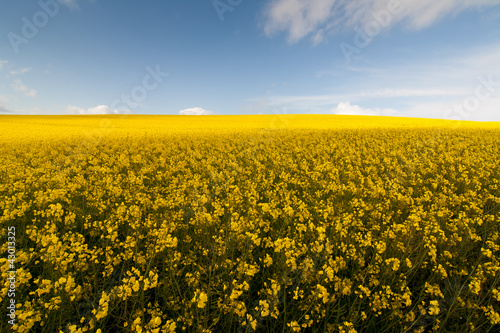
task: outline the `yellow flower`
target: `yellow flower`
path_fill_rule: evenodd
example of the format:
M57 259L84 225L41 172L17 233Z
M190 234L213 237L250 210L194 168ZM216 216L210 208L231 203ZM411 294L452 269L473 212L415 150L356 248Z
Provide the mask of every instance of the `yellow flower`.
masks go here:
M267 267L271 266L273 262L273 260L271 256L268 255L270 254L266 254L266 256L264 260L264 265Z
M469 290L474 294L478 295L481 289L481 284L479 280L480 279L474 278L469 284Z
M495 325L500 323L500 316L493 308L491 305L487 307L482 307L482 309L485 313L487 317L492 325Z
M201 292L198 297L198 301L197 306L199 308L204 308L208 299L207 294L205 292Z
M439 314L440 310L438 301L434 300L432 301L430 301L430 305L428 311L429 315L435 315Z
M339 326L339 332L344 333L357 333L357 332L354 328L352 323L348 322L344 322L343 325Z
M367 297L370 296L371 292L368 288L363 286L364 285L360 285L359 288ZM361 292L359 295L360 298L363 298L363 294Z
M291 328L293 332L300 332L301 330L301 326L299 325L297 321L292 321L289 323L287 323L287 326Z
M172 320L168 320L166 324L163 326L162 331L165 332L174 333L176 330L177 326L176 322Z
M246 321L245 321L241 324L244 326L248 324L250 324L250 326L254 331L257 327L257 320L253 318L250 314L247 314L246 317Z
M386 250L386 243L384 241L380 241L378 242L377 242L375 246L377 251L379 254L383 254Z
M388 258L390 259L386 259L385 261L388 266L390 266L393 271L397 271L399 269L400 263L399 259L395 258Z
M444 296L441 291L439 285L432 285L426 282L425 285L425 292L431 295L432 296L437 296L443 298L444 298Z
M329 299L329 294L327 290L324 286L318 284L316 287L317 291L317 297L322 299L323 303L327 303Z
M261 316L264 317L268 316L270 312L269 311L269 303L265 300L260 300L259 303L259 305L261 309Z

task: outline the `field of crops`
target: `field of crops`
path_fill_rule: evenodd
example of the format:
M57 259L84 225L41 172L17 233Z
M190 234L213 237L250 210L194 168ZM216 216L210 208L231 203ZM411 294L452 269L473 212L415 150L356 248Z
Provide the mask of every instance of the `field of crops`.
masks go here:
M500 124L378 117L281 115L277 116L184 116L0 117L0 204L1 248L0 332L309 332L500 332Z

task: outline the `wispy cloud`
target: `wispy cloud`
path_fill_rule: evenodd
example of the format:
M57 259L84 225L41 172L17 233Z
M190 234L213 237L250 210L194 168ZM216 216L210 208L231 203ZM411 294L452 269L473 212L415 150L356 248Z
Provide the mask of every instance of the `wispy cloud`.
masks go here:
M266 35L273 36L283 31L288 34L287 40L292 44L307 36L311 36L312 44L317 44L324 39L323 35L327 32L338 32L362 27L375 20L384 20L383 16L377 17L377 15L391 15L385 24L387 29L400 22L405 23L408 28L418 30L431 26L440 19L448 15L455 15L470 8L496 5L500 4L500 0L394 0L283 0L272 0L265 9L263 15L264 21L263 28Z
M8 61L4 60L1 60L0 58L0 70L2 70L3 66L6 64L8 64Z
M265 99L260 98L261 108L270 107L284 107L294 112L336 113L411 116L421 117L478 120L500 120L500 65L497 61L500 57L500 44L483 47L461 53L451 52L454 56L430 59L413 63L411 67L404 64L396 65L383 64L378 67L354 68L332 71L332 73L342 84L328 88L339 93L326 94L282 95L266 95ZM456 108L465 110L455 113ZM328 75L326 71L322 71L322 75ZM348 83L341 78L349 78ZM454 110L454 114L450 114L449 109Z
M268 103L279 105L312 106L326 106L336 104L343 100L356 101L362 101L368 99L410 97L426 97L461 96L468 91L464 90L446 89L406 89L388 88L386 89L372 89L374 90L353 91L349 93L341 94L304 95L283 95L267 96Z
M31 67L26 67L24 68L23 68L19 70L12 70L9 72L11 76L12 75L21 75L30 71L31 69Z
M276 0L270 2L265 11L266 21L264 27L264 31L269 37L280 31L288 31L288 41L294 43L311 33L318 30L318 28L326 23L333 15L333 7L337 0ZM316 38L317 42L320 38Z
M11 84L11 86L14 91L21 92L26 96L31 97L35 97L37 93L37 90L29 88L25 85L23 84L21 80L17 79Z
M195 108L190 108L179 111L179 115L211 115L214 113L211 111L209 111L199 107L193 107Z

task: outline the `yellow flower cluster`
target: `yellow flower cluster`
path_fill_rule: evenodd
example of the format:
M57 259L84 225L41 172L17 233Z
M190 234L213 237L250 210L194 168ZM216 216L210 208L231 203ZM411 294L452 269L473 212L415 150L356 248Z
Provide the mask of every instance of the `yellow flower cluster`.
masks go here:
M471 326L486 331L500 330L500 177L500 126L438 121L321 116L287 116L281 127L275 118L268 116L233 125L241 118L181 118L114 117L34 118L31 123L46 129L39 138L21 137L27 130L16 124L25 120L5 117L0 138L0 226L16 228L16 324L11 327L14 332L106 332L110 331L137 332L327 331L336 332L379 331L410 332L471 330ZM6 242L2 243L0 301L3 310L7 307L10 274ZM0 316L0 327L7 327L7 315ZM111 122L100 132L99 120ZM92 134L78 132L93 129Z

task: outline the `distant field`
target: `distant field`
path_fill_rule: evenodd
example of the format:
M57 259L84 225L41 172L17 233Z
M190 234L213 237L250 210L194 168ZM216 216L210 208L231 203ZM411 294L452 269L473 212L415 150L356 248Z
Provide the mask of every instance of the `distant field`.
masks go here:
M82 136L120 135L124 134L139 135L191 133L195 131L215 133L222 132L257 130L298 129L321 129L394 128L422 127L467 128L473 127L486 128L500 128L500 122L473 122L411 118L358 116L275 114L277 115L224 116L146 116L142 115L66 116L0 116L0 141L7 142L14 139L19 140L40 140L65 138L77 135Z
M0 204L1 248L0 332L209 332L500 332L500 124L405 118L310 115L217 116L127 116L0 116ZM16 305L15 313L7 308L13 301Z

